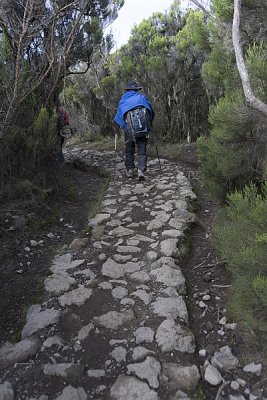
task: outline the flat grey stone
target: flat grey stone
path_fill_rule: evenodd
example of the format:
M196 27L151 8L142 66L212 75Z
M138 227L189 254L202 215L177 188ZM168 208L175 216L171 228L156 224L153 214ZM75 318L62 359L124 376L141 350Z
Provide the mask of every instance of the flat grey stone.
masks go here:
M188 322L188 314L186 306L184 301L182 297L180 295L180 297L158 298L157 298L155 302L152 303L150 307L153 312L154 313L161 317L164 317L170 319L175 319L178 317L186 322Z
M126 255L118 254L114 254L113 257L115 261L119 262L123 262L130 261L132 259L132 255Z
M82 276L90 279L89 280L89 281L93 282L96 276L90 268L86 268L84 269L78 270L73 272L74 275L77 276Z
M32 336L27 338L26 338L15 344L10 344L12 343L7 342L2 345L0 349L0 369L2 368L4 369L18 362L25 361L36 354L41 345L40 339L36 336Z
M138 361L143 359L149 355L153 354L154 352L142 346L138 346L134 348L132 355L132 357L134 361Z
M150 250L152 251L148 251L145 256L146 258L149 262L153 262L157 260L158 256L158 253L156 251Z
M151 238L144 235L138 234L135 235L130 238L133 240L139 240L141 242L152 242L150 243L154 242L154 239L151 239Z
M72 260L70 264L70 268L73 269L78 267L84 264L85 263L85 259L78 259L76 260Z
M139 289L136 291L131 293L131 296L133 296L137 297L147 305L151 302L151 295L144 290L140 289Z
M187 327L183 328L180 324L176 324L174 320L169 319L162 322L158 328L156 334L156 342L163 352L167 352L175 350L179 351L183 353L194 353L195 347L194 337L191 331Z
M196 220L196 214L194 213L192 213L187 210L178 210L180 209L173 211L173 217L177 217L184 220L187 224L192 223L194 223Z
M165 191L176 187L176 184L174 183L158 183L160 184L156 184L158 185L156 186L158 190Z
M128 292L129 291L125 288L121 286L119 286L115 287L112 291L112 295L114 299L120 300L125 297L127 296Z
M161 369L160 363L155 359L155 358L148 356L145 361L141 362L142 363L129 364L127 367L128 373L132 373L136 375L137 377L147 381L150 387L154 388L158 388L159 386L158 376L159 376Z
M139 246L140 242L140 241L137 240L127 239L126 244L128 246Z
M129 236L135 233L134 232L134 231L130 229L126 228L122 226L119 226L112 231L108 234L114 237L118 237Z
M65 254L56 256L52 262L52 266L50 269L51 271L55 273L65 271L69 269L70 269L71 265L72 254L71 253L67 253Z
M62 347L64 344L62 338L57 335L49 337L43 342L43 347L46 348L52 348L50 347L55 346Z
M108 258L108 260L103 264L102 269L102 274L105 276L112 277L110 278L117 279L123 276L125 272L124 269L124 264L120 264L110 258Z
M151 276L155 276L156 277L156 281L162 283L166 286L168 287L172 287L176 288L179 293L182 294L185 292L185 279L179 267L174 268L168 265L165 265L160 268L153 269L150 273Z
M106 225L97 225L99 226L94 226L92 229L91 236L92 240L100 240L102 235L103 235L105 228Z
M13 387L10 382L6 381L2 384L0 384L0 400L14 400L14 392Z
M157 217L155 218L163 222L164 223L168 222L170 218L170 214L166 213L168 212L162 211L152 211L150 214L153 216Z
M116 252L123 253L138 253L142 250L138 247L134 246L125 246L119 245L116 250L118 251Z
M77 238L73 240L70 245L70 250L74 252L78 252L79 251L86 246L89 242L89 238Z
M56 256L52 263L52 266L49 268L51 272L56 273L54 274L59 273L66 272L71 269L74 269L85 263L85 259L77 260L71 260L72 256L70 252L60 256Z
M246 400L246 399L243 395L239 394L241 395L232 395L230 394L228 398L228 400ZM252 400L250 395L249 400ZM255 400L258 398L256 396Z
M112 227L116 227L121 225L122 223L123 222L119 219L114 218L112 219L108 222L107 223L106 225Z
M174 229L169 229L171 230L166 230L162 232L162 237L172 238L176 239L184 236L184 233L182 231Z
M178 390L175 394L174 398L173 396L172 399L173 400L191 400L191 398L184 392L180 390Z
M254 374L257 376L260 376L262 371L262 364L260 363L256 364L253 362L249 364L248 363L245 367L244 365L243 371L246 372Z
M183 231L183 230L185 226L186 225L184 220L177 218L171 218L168 223L170 226L171 227L177 229L175 230Z
M42 311L37 308L32 312L33 308L29 308L26 320L27 321L23 328L22 333L21 335L23 339L44 328L57 322L62 311L58 310L53 309L55 308L50 309L46 309Z
M78 340L84 340L88 337L90 332L94 329L94 327L93 323L91 323L87 324L88 325L82 327L79 331L77 336Z
M127 352L125 348L121 346L120 346L118 347L117 347L112 351L111 356L119 363L126 361Z
M176 363L163 363L163 373L167 376L169 380L168 385L172 388L177 390L178 389L194 393L196 390L200 377L198 369L196 365L186 366L182 366Z
M137 344L145 342L150 343L152 343L154 339L154 331L149 327L139 327L134 333L135 339L136 337L136 342Z
M43 371L45 375L52 376L56 376L60 377L64 380L69 383L75 384L83 375L85 370L85 366L81 364L75 363L77 364L71 363L60 363L56 364L45 364L43 367Z
M129 277L130 281L136 282L139 283L146 283L151 280L150 279L149 275L146 272L142 271L138 271L134 273L132 273Z
M95 217L89 220L89 225L93 227L104 224L104 223L109 221L111 217L112 216L108 213L97 213Z
M134 319L135 319L135 315L131 309L130 310L126 310L119 312L115 311L111 311L107 313L97 317L94 317L94 321L95 321L97 325L104 327L108 329L112 329L114 330L130 322Z
M72 284L73 285L76 281L76 280L65 273L57 273L49 276L45 279L44 283L44 287L47 292L53 295L59 295L69 290Z
M142 261L138 261L132 262L134 261L128 261L124 266L124 270L126 274L130 274L135 272L140 271L140 269L144 266L144 262Z
M164 294L169 297L179 297L179 295L177 291L174 287L168 287L166 288L161 290L160 293L163 294Z
M223 379L220 373L217 368L216 368L212 365L209 362L205 369L204 375L204 379L208 382L213 386L215 386L219 385L222 381Z
M127 306L131 306L135 305L135 301L133 299L125 297L126 298L123 298L120 302L121 305Z
M235 391L239 389L240 387L239 383L236 381L231 381L230 388L231 386L231 389L235 390Z
M55 400L88 400L88 397L85 391L82 387L75 388L71 386L68 386L64 388L62 392Z
M124 376L119 376L116 381L111 388L110 392L111 400L160 400L156 392L150 389L147 384L134 377Z
M96 378L100 378L105 376L105 370L101 369L97 369L93 370L88 370L88 377Z
M81 285L80 284L78 288L66 293L59 297L58 301L62 307L66 306L75 305L80 306L82 305L91 297L92 293L92 289L85 288L85 287Z
M119 344L127 344L127 340L125 339L111 339L109 342L110 346L113 346Z
M171 257L177 257L179 253L177 246L178 242L178 239L174 239L170 238L171 239L166 239L160 242L160 251L164 256Z
M98 287L104 290L112 290L113 288L113 286L111 282L107 281L99 283Z
M102 201L101 205L103 208L106 207L113 205L115 205L117 203L117 199L115 198L109 198L107 199L103 201Z
M154 219L148 223L147 228L147 230L151 231L152 230L158 230L162 228L165 224L164 222L156 218Z
M122 196L131 195L131 191L126 189L121 189L123 190L120 190L119 194Z
M224 346L220 348L220 351L214 353L213 357L211 359L211 364L216 367L223 371L227 371L235 369L238 367L239 363L238 359L233 355L231 350L229 346Z

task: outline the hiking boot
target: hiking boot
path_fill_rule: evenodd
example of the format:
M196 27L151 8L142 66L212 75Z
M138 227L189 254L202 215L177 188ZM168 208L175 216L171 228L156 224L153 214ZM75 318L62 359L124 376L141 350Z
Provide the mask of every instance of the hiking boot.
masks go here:
M129 178L133 178L134 174L134 169L127 169L126 172L126 176Z
M138 180L140 181L144 181L145 180L144 173L142 170L138 169Z

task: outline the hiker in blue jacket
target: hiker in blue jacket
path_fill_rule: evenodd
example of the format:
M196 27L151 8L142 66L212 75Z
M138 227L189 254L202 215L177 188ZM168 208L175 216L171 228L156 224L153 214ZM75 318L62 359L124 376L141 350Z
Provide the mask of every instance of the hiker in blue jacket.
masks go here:
M134 159L135 149L135 144L136 144L138 155L138 178L141 182L145 179L144 174L147 168L147 157L146 148L148 135L146 134L139 138L134 136L126 120L126 116L127 112L141 106L145 107L148 112L150 126L152 126L152 122L155 114L151 105L151 104L144 94L139 92L142 88L134 80L130 80L123 88L127 91L122 96L119 102L118 109L114 119L115 123L123 129L125 137L125 160L126 174L129 178L133 178L135 165Z

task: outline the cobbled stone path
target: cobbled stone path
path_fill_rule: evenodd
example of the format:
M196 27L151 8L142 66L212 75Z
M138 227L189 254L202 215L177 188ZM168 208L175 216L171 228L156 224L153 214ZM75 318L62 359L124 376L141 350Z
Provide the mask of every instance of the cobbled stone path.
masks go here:
M76 238L65 253L56 257L49 268L50 274L44 282L45 296L43 303L30 307L22 333L22 340L14 346L7 342L0 352L0 367L4 367L1 393L8 393L3 399L52 400L79 400L94 399L131 400L148 400L197 399L197 388L200 378L200 373L194 361L195 346L194 337L188 325L188 314L185 299L185 280L179 265L179 258L185 251L183 240L190 223L195 220L195 215L189 211L189 205L195 196L187 179L177 166L161 159L163 174L159 174L157 159L149 161L148 179L140 184L136 178L129 180L124 176L122 160L118 163L116 178L111 181L104 200L96 216L88 221L91 238ZM111 171L114 166L114 154L93 152L76 148L67 157L77 158L89 165L100 165Z

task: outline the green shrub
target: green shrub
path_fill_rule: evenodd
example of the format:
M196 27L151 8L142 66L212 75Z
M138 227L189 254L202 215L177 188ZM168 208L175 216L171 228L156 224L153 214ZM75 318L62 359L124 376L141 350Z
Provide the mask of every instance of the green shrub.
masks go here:
M235 317L246 321L249 326L255 329L267 331L267 277L266 264L267 242L266 238L267 226L267 184L264 185L260 194L259 194L256 186L252 184L245 187L243 192L236 192L228 197L228 205L220 214L217 219L214 229L214 243L224 259L226 259L228 268L232 275L233 281L229 302L229 308Z
M250 109L245 103L242 93L239 90L231 94L228 94L219 100L217 105L213 107L210 113L209 120L213 126L209 137L201 137L198 141L198 152L208 189L219 198L224 198L226 194L242 188L251 181L256 181L259 177L263 175L265 155L265 144L261 137L261 132L265 129L257 114Z

